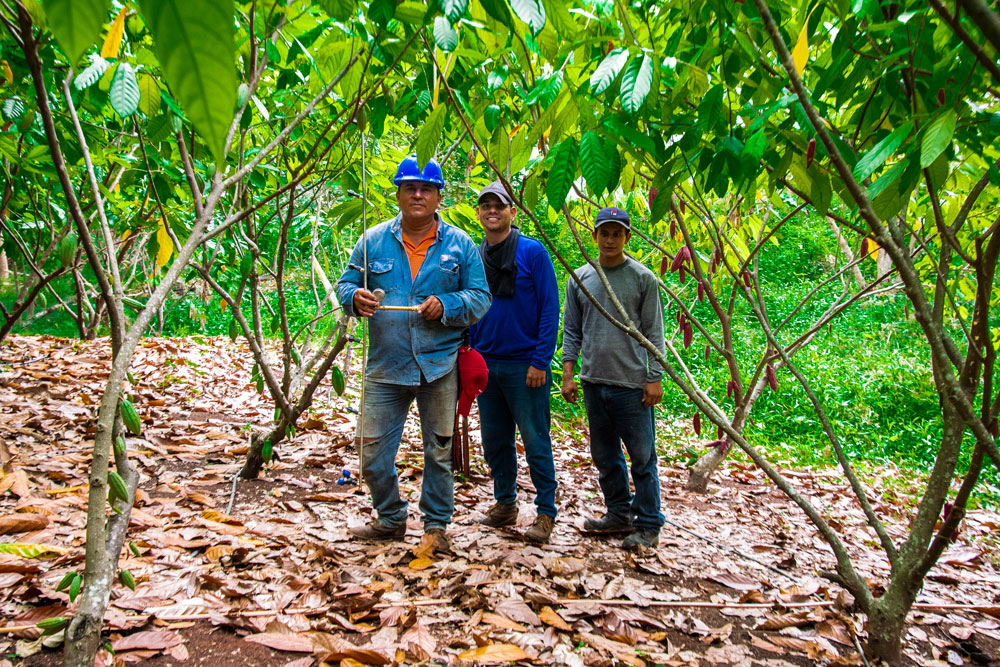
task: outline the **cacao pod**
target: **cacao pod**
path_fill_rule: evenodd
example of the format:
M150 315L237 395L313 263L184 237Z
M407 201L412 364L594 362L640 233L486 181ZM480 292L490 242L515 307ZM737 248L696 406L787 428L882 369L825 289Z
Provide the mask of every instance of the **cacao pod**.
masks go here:
M262 457L265 462L270 462L273 454L273 448L272 443L268 440L266 440L263 445L261 452Z
M73 602L79 594L82 584L83 579L81 575L76 574L72 582L70 587L69 592L70 601Z
M59 259L64 266L71 266L75 258L78 246L78 238L76 232L70 232L62 239L59 245L58 250Z
M125 441L123 437L119 435L115 441L115 448L117 453L122 456L126 454L126 445Z
M248 84L244 82L240 84L238 88L237 105L237 109L242 108L246 103L249 97L249 88Z
M77 572L68 572L60 581L55 590L58 592L63 590L69 586L77 575Z
M937 94L937 100L939 106L944 106L946 101L946 95L945 91L942 87Z
M119 571L119 581L124 585L133 591L135 591L135 581L133 576L128 569L123 569Z
M130 501L127 486L124 480L117 471L112 471L108 473L109 495L109 500L113 505L116 499L120 499L127 502Z
M661 260L660 265L660 276L662 277L666 272L669 268L670 264L670 257L665 255Z
M693 420L693 427L696 434L700 436L701 430L701 422L700 413L695 413Z
M69 619L60 616L39 620L35 625L39 628L43 630L43 634L52 634L61 630L67 626L69 622Z
M699 280L697 287L697 299L700 303L704 298L705 290L704 283Z
M704 355L706 363L707 361L708 363L709 359L711 349L709 345L706 345Z
M138 558L142 555L136 544L134 542L130 542L129 544L129 548L132 553Z
M772 366L768 364L765 369L765 372L768 384L773 391L777 392L777 384L775 372Z
M331 369L331 383L338 396L343 395L346 385L345 379L340 368L334 365Z
M124 398L121 401L120 408L122 420L128 430L136 436L141 435L141 431L142 427L140 418L132 402Z
M815 154L816 146L816 142L815 137L809 140L806 152L806 168L809 169L813 161Z

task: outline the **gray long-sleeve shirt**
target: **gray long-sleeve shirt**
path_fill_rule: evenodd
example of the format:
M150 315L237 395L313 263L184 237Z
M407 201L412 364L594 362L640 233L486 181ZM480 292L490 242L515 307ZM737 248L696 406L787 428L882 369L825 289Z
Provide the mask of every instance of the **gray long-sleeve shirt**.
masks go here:
M567 283L564 316L563 362L581 360L580 379L587 382L642 389L646 383L659 381L663 374L662 368L637 342L606 319L593 305L571 277ZM603 269L614 292L641 333L660 350L665 351L663 312L656 279L652 272L634 259L626 257L626 261L618 266ZM586 287L611 314L620 320L620 314L611 301L594 268L588 263L575 272Z

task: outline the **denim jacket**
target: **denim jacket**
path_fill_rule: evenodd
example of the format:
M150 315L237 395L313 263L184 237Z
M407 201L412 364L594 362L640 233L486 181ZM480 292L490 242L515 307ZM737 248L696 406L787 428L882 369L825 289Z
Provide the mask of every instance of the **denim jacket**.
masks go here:
M370 319L370 342L366 376L371 380L393 384L415 386L421 384L421 376L428 382L441 378L453 369L466 329L485 315L491 304L491 296L477 247L466 233L438 219L436 238L430 247L415 279L411 279L411 272L402 237L401 215L370 229L367 234L368 290L382 289L386 293L382 306L413 306L421 304L431 295L439 297L445 312L439 321L426 321L419 312L378 310ZM355 291L363 286L363 250L360 238L352 251L348 266L336 285L338 298L348 314L354 315L353 298Z

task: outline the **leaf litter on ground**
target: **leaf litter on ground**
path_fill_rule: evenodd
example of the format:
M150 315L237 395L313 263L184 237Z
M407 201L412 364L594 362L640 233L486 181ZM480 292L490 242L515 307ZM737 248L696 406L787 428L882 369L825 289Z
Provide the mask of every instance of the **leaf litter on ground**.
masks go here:
M137 500L119 567L134 574L136 591L116 584L105 620L114 657L102 655L107 665L156 658L156 664L184 664L195 635L259 645L273 665L346 664L568 664L761 665L860 664L854 637L864 640L864 625L845 592L818 575L833 568L832 554L797 509L748 463L734 458L722 468L706 496L686 492L684 468L661 464L662 505L668 518L692 533L664 527L659 548L633 555L620 550L618 540L584 536L577 526L602 504L582 425L562 424L553 443L560 483L556 528L548 545L531 545L518 537L533 521L532 490L523 459L519 456L520 518L513 530L491 530L477 521L492 503L492 486L473 431L473 473L455 484L456 509L448 551L424 549L417 510L422 464L419 425L414 411L404 431L398 459L401 492L412 507L405 542L378 544L351 540L347 528L371 520L369 500L361 487L336 485L345 468L358 477L352 432L359 393L357 363L345 372L349 389L339 398L326 383L292 441L278 444L277 457L258 480L239 481L232 515L224 513L252 431L270 425L274 405L253 388L249 350L224 339L194 337L187 339L147 339L140 345L127 387L144 422L143 436L127 438L129 454L142 474ZM96 410L109 367L108 342L12 336L0 350L0 489L0 603L8 626L74 610L66 591L54 590L68 572L82 571L88 470ZM1000 515L976 508L965 519L960 536L929 576L919 601L939 605L994 605L994 616L953 609L916 609L907 632L906 655L915 664L946 664L951 656L988 655L1000 645L1000 575L995 537ZM837 470L783 470L823 507L875 588L887 584L888 566ZM903 472L885 469L866 481L894 536L902 536L908 511ZM0 636L0 648L57 664L36 632ZM666 451L688 444L660 442Z

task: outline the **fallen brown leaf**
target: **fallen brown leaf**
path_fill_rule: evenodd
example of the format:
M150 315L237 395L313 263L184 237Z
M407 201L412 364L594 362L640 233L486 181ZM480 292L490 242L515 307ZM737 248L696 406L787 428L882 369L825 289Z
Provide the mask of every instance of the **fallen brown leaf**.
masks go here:
M472 661L478 664L497 664L509 662L515 662L527 660L533 660L519 647L512 644L488 644L488 645L466 651L458 655L460 660L465 660Z
M253 634L244 637L245 641L263 645L281 651L311 653L313 650L313 641L307 637L296 634L289 634L269 632Z

